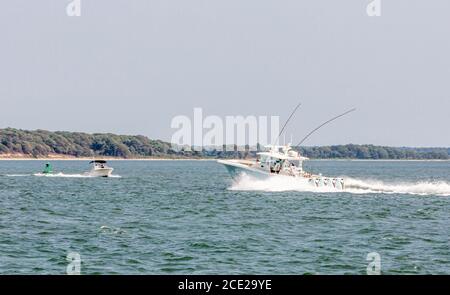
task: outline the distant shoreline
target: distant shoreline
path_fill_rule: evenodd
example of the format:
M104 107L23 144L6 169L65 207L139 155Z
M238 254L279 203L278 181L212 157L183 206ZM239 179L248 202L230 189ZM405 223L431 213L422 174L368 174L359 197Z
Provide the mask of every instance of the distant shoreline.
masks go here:
M256 157L256 151L243 146L231 145L226 145L215 148L211 146L200 150L184 149L180 146L174 147L172 143L156 140L140 135L120 135L108 133L96 133L92 134L77 132L52 131L38 130L30 131L11 128L0 129L0 159L7 160L42 160L46 161L61 160L92 160L93 158L111 160L206 160ZM450 160L450 147L431 147L427 148L378 146L370 144L346 144L344 145L316 146L305 146L297 147L297 151L303 156L311 159L324 160L404 160L408 161L415 160Z
M169 158L110 158L112 159L104 158L96 158L97 160L116 161L215 161L219 159L197 158L187 158L183 159ZM3 161L92 161L94 158L0 158L0 162Z
M94 157L81 157L63 156L41 157L18 156L14 157L5 157L0 154L0 161L90 161L94 160ZM160 158L156 157L140 158L130 158L110 157L106 157L99 156L95 157L96 160L117 161L170 161L174 160L181 161L190 161L194 160L205 161L211 161L217 159L205 158Z
M337 161L370 162L449 162L450 159L357 159L349 158L345 159L341 158L314 158L305 161ZM234 158L160 158L156 157L150 158L131 158L109 157L94 157L98 160L115 161L208 161L227 160L231 160ZM91 157L73 157L69 156L47 157L39 157L37 158L25 156L21 157L2 157L0 154L0 162L3 161L91 161L95 158ZM252 157L247 159L253 159Z

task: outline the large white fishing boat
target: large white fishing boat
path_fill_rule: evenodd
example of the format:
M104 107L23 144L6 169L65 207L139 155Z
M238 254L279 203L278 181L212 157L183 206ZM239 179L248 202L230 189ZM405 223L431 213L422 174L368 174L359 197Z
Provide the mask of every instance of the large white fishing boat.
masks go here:
M302 156L289 145L283 146L269 145L271 146L266 146L267 151L257 153L257 157L256 160L218 160L219 163L224 165L233 179L237 181L242 175L246 175L260 179L267 179L268 177L285 176L292 177L299 181L302 181L316 187L328 187L343 190L345 187L344 179L340 178L325 177L320 174L316 175L303 170L303 161L309 159Z

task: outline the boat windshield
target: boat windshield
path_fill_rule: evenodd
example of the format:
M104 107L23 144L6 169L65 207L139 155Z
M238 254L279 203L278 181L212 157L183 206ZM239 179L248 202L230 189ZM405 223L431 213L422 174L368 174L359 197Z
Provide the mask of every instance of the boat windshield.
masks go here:
M297 167L301 167L301 161L297 160L289 160L289 164L290 163Z
M268 157L264 155L259 155L258 154L257 159L260 163L267 163L268 161Z
M106 162L94 162L94 166L97 168L103 168L107 167Z

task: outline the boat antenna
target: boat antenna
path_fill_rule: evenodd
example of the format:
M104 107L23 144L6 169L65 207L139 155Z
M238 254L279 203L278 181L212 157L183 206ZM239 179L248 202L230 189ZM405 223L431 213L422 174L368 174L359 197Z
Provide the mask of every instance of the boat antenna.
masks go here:
M356 110L356 108L353 108L339 115L334 117L323 123L314 129L305 136L295 147L296 148L297 148L311 135L322 127L329 123L352 112Z
M301 105L301 103L298 103L292 112L289 117L286 121L281 130L278 136L273 145L278 141L284 130L290 120L293 116L297 110Z

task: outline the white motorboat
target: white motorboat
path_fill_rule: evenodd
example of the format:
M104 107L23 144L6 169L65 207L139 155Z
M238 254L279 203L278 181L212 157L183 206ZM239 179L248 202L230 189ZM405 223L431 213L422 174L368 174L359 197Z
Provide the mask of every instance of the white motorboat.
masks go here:
M93 177L110 177L114 169L108 166L107 167L107 162L103 160L94 160L89 163L92 164L93 164L92 170L86 173L86 174Z
M317 187L328 187L342 190L345 188L344 179L340 178L325 177L320 174L316 175L303 170L303 161L309 159L301 156L297 151L292 149L290 145L282 146L277 146L271 145L265 147L269 150L257 153L257 160L218 160L219 163L224 165L234 180L238 180L243 174L260 179L267 179L268 177L281 176L287 176L292 177L299 181L303 181Z

